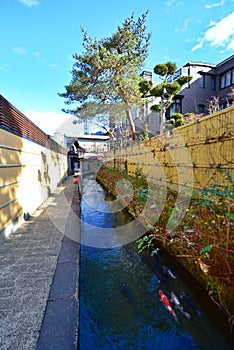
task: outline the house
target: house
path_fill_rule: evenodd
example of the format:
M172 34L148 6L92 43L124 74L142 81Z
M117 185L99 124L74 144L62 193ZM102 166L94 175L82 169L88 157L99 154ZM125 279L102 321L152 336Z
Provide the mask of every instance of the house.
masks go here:
M212 113L220 109L223 109L228 107L234 103L234 55L233 55L216 65L211 63L199 62L189 62L177 70L175 74L169 77L168 82L176 81L180 76L191 76L192 80L183 86L182 90L174 97L173 102L166 112L166 119L170 119L170 116L175 113L188 114L193 114L195 115L186 117L187 122ZM155 104L159 104L161 100L160 98L149 98L144 104L143 106L137 106L131 109L131 111L137 133L141 138L146 128L149 130L149 137L160 134L160 124L161 120L160 113L154 112L151 110L151 106ZM142 71L141 76L154 84L158 84L153 81L153 75L151 71ZM166 126L170 125L169 121Z
M160 114L151 110L152 105L160 103L160 99L158 98L151 98L146 101L145 102L143 106L138 106L132 109L131 111L135 126L138 137L144 136L143 135L145 130L147 129L150 137L157 135L160 133ZM143 71L141 74L142 77L147 80L152 82L154 85L153 78L153 73L150 71Z
M170 109L170 115L174 113L180 113L184 114L189 113L207 115L212 113L219 109L223 109L228 107L233 104L234 74L234 55L233 55L216 65L202 62L189 62L177 71L168 81L171 82L184 75L192 76L193 78L189 83L185 85L178 95L175 96L174 101Z

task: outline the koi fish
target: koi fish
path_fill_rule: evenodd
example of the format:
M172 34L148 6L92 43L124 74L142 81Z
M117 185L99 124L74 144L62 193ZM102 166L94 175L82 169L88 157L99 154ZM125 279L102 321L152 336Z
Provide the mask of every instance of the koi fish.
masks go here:
M162 266L162 269L164 273L167 273L167 275L174 279L176 279L176 277L168 267L164 266Z
M174 303L176 308L188 319L192 318L191 317L191 315L183 309L183 307L180 303L180 302L175 293L171 292L171 302L173 302Z
M164 277L162 273L161 267L159 263L158 259L156 255L151 255L149 252L144 258L145 262L151 267L153 271L156 275L157 276L159 281L163 281L164 283L163 277L165 280L166 283L166 279Z
M196 308L192 302L191 298L190 297L186 292L187 291L183 290L180 293L180 298L185 304L187 309L188 308L191 312L193 314L195 314L199 316L199 317L201 316L201 312L197 309Z
M177 323L178 323L178 319L176 315L174 310L172 308L170 302L167 297L161 289L159 292L159 294L160 300L163 304L165 307L170 313L174 318Z

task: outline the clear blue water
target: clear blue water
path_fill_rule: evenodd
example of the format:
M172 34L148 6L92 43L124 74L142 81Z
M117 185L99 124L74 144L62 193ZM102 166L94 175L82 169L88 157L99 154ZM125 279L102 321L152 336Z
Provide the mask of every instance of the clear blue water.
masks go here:
M110 211L103 209L103 205L108 207L108 201L104 204L99 194L105 195L105 191L92 179L84 179L83 197L81 205L81 216L82 220L81 229L81 243L80 277L79 345L78 350L93 350L97 349L110 350L124 349L145 350L157 349L162 350L191 350L195 349L216 350L230 350L234 348L220 329L218 320L216 321L209 310L199 303L199 299L191 286L186 284L182 275L180 276L176 268L159 253L154 261L154 266L137 254L137 248L135 242L122 246L114 246L110 248L106 242L115 242L115 232L112 228L121 225L124 235L124 224L130 219L121 211L111 215ZM188 319L172 304L178 318L178 324L160 300L158 293L161 288L169 298L172 291L178 296L183 289L190 297L190 303L183 304L184 310L190 314L192 318ZM162 266L169 267L176 277L172 278L166 274L162 274ZM93 246L87 245L93 240L100 240L100 247L103 243L105 248L99 248L96 242ZM95 228L105 228L103 232L104 238L100 236L100 230ZM201 311L200 315L190 307L192 302L193 308ZM94 198L95 205L91 204Z

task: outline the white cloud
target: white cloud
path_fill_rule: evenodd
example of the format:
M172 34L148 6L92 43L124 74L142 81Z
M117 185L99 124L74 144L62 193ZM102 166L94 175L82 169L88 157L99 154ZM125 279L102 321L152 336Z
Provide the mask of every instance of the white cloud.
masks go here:
M34 54L34 57L39 58L40 56L40 52L36 51L38 52L34 52L33 56Z
M187 19L186 19L184 23L182 28L181 29L175 28L174 32L175 31L176 32L183 32L183 33L187 31L189 22L191 20Z
M10 71L11 69L11 65L7 64L0 64L0 70L5 71Z
M168 0L165 5L166 5L167 9L168 8L174 7L172 6L179 7L182 3L182 1L172 0Z
M58 64L49 64L49 67L53 68L54 70L61 71L61 70Z
M18 1L29 7L31 7L39 5L39 0L20 0Z
M16 54L23 55L27 53L27 50L23 47L14 47L13 50Z
M192 48L192 52L198 49L203 47L205 43L209 43L211 46L220 47L226 47L227 50L231 50L233 45L232 43L234 39L234 12L223 18L218 22L211 21L210 26L210 27L205 33L203 37L198 39L198 44L197 44Z
M227 50L233 50L234 52L234 39L232 40L231 41L228 45Z
M63 113L49 112L40 112L29 110L28 110L24 112L25 116L28 118L41 129L46 133L50 135L53 135L56 130L66 121L71 117Z
M197 51L195 50L199 49L203 47L204 39L203 41L200 37L200 39L198 39L198 44L195 45L192 49L192 51Z
M219 3L205 4L205 8L210 9L211 8L220 6L224 4L225 0L221 0Z
M231 13L231 14L225 17L220 21L217 23L213 23L211 27L212 28L209 28L205 34L205 40L211 43L212 46L224 46L229 40L233 38L234 34L234 12Z

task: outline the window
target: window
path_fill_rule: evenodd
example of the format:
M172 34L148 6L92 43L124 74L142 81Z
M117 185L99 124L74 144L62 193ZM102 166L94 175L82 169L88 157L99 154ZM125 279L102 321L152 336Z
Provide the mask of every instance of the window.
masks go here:
M201 114L205 112L205 105L201 104L199 104L198 107L198 113Z
M226 74L226 86L232 85L231 84L231 71L228 71Z
M203 74L199 79L199 87L201 88L205 88L205 77Z
M211 76L211 90L214 91L216 90L216 77L215 76Z
M182 108L181 104L182 102L180 98L174 98L173 103L171 105L169 111L170 109L170 115L176 113L181 113Z
M234 84L234 69L231 69L220 76L220 89L227 87L233 84Z
M225 75L222 75L220 78L220 87L221 89L225 87Z

